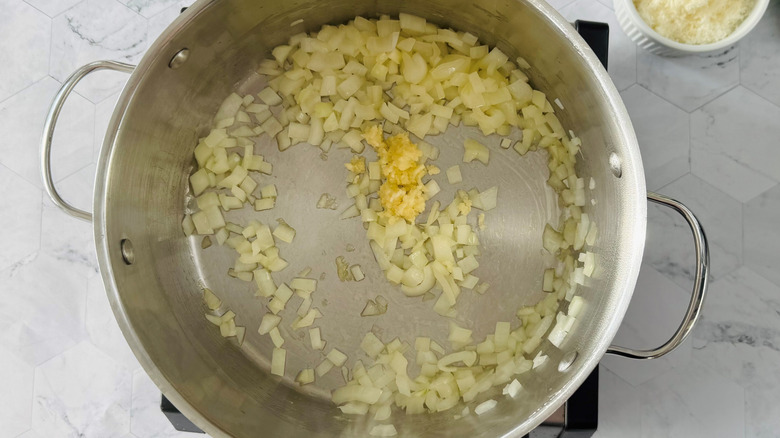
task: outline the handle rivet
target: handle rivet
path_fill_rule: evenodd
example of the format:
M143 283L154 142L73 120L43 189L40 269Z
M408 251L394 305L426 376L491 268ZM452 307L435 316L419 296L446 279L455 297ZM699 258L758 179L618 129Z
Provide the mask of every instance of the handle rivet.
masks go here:
M125 264L130 265L134 264L134 252L132 242L128 239L121 239L120 244L121 255L123 260Z
M609 165L612 172L615 177L620 178L622 175L622 162L616 153L612 152L609 156Z
M190 50L185 48L177 52L172 58L169 62L168 66L172 69L177 69L186 62L189 58Z
M559 363L558 368L558 372L564 372L568 370L572 365L578 357L578 351L573 351L566 354Z

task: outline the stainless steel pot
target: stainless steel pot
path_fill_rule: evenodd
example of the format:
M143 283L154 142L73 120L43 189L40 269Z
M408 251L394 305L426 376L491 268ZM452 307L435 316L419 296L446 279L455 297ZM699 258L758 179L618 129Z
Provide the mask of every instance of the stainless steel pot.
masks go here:
M56 97L46 122L42 155L45 185L54 202L74 217L94 221L95 240L105 286L118 323L141 364L166 396L197 425L213 436L366 436L370 420L345 416L328 401L328 391L342 379L334 372L315 387L302 388L268 374L270 342L254 333L264 308L245 285L224 275L233 257L217 248L201 251L199 242L183 237L180 224L183 210L191 200L187 178L193 166L192 152L198 137L204 134L219 103L234 87L248 92L258 85L254 70L262 58L291 35L362 15L413 13L441 25L471 32L513 57L522 56L532 63L530 78L535 87L566 104L559 116L565 127L576 132L584 141L578 174L595 179L597 204L587 210L601 229L596 249L602 271L579 292L588 304L560 350L545 342L539 347L550 357L547 364L522 376L523 397L503 400L489 414L453 420L453 412L413 416L395 413L392 420L401 435L445 437L522 436L558 408L589 374L605 352L636 358L659 358L683 341L698 316L706 287L708 256L705 234L691 212L676 201L646 192L640 154L630 120L614 86L588 46L552 8L540 0L504 0L473 2L464 0L390 1L334 0L326 3L314 0L262 1L242 0L202 1L189 8L158 38L137 67L108 61L89 64L70 76ZM343 194L343 156L322 161L316 148L297 147L281 155L267 138L257 148L276 166L273 180L281 190L276 209L260 219L284 218L298 230L297 244L283 249L295 272L308 265L328 275L319 285L317 304L326 316L320 325L330 345L346 349L373 327L382 331L385 341L423 331L443 341L447 323L432 315L428 304L402 296L387 284L371 257L359 223L339 221L332 212L312 208L321 193ZM479 275L491 283L490 299L462 298L459 319L474 327L476 340L493 328L496 320L510 320L517 306L538 301L544 260L540 235L545 223L558 217L556 198L546 196L544 156L536 153L520 159L514 152L497 149L492 154L490 171L472 175L482 188L499 184L500 202L480 239L485 249ZM609 346L629 304L641 263L646 229L646 199L674 208L691 224L696 248L696 280L690 306L676 334L662 346L649 352ZM68 94L82 77L99 68L133 72L116 106L101 152L95 187L94 215L74 208L59 197L51 179L50 146L57 117ZM223 338L204 320L200 292L203 283L219 293L249 332L242 348ZM341 284L333 273L333 260L341 254L362 265L368 278L362 283ZM441 147L440 167L459 162L458 153L446 147L474 132L452 128L445 135L427 139ZM380 293L390 301L390 311L379 320L358 316L366 299ZM288 352L288 370L318 363L309 350L292 346ZM241 223L256 213L240 212L233 219ZM358 250L347 255L343 246L352 242Z

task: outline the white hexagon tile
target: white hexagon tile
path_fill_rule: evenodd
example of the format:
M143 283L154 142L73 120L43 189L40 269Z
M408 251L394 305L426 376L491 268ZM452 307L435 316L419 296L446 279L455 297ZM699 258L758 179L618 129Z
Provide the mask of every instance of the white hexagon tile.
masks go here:
M777 42L780 38L780 2L769 2L768 11L753 31L740 42L740 49L742 54L740 58L740 81L743 86L754 91L775 104L780 106L780 57L777 52Z
M745 428L744 409L745 411L744 389L735 383L707 368L703 363L699 362L678 370L672 370L638 387L642 407L641 436L646 438L665 437L743 437Z
M134 64L138 62L146 49L146 39L147 23L144 18L115 0L84 0L52 20L52 49L49 73L57 80L63 81L78 68L87 63L98 60L113 60ZM96 103L120 90L127 78L127 74L115 72L99 72L90 76L75 89L82 95Z
M701 320L694 332L697 347L693 349L692 356L720 374L743 387L745 391L746 436L774 437L780 429L780 392L776 391L780 384L780 329L777 322L780 314L780 287L746 267L742 267L712 284Z
M0 255L0 269L7 268L37 250L40 244L41 202L41 191L7 168L0 164L0 187L13 187L3 195L7 206L14 206L4 209L5 214L0 215L0 240L6 243Z
M180 432L175 429L159 408L160 404L160 394L159 390L151 379L143 370L139 369L133 375L133 390L130 431L137 437L162 438L193 438L193 433Z
M167 8L180 3L180 0L118 0L130 9L136 12L146 18L150 18L161 12ZM192 4L191 0L188 4Z
M602 368L599 375L599 393L607 396L600 396L598 402L599 413L608 413L607 415L601 414L599 418L599 428L593 438L623 438L635 436L638 426L641 422L641 407L639 390L608 369Z
M774 137L777 131L777 122L780 118L780 108L745 88L740 86L719 97L691 114L691 169L693 173L739 201L745 202L765 191L780 181L780 150ZM737 125L741 129L733 129Z
M632 299L619 331L613 341L614 345L637 349L652 349L661 345L674 334L682 319L688 304L687 292L645 263L642 267ZM601 365L630 384L636 387L653 379L673 368L685 368L690 360L691 344L687 341L677 349L664 357L653 360L637 361L615 356L607 356L602 359Z
M739 202L693 175L688 174L658 191L682 202L694 212L702 223L709 241L711 254L711 275L715 278L720 278L738 267L743 261L742 242L742 206ZM693 283L694 261L694 249L693 238L688 226L679 214L670 209L651 204L648 210L647 242L644 259L657 270L670 278L687 291Z
M744 206L744 243L745 265L777 284L780 285L780 271L777 258L777 249L780 245L780 232L778 232L778 218L780 218L780 184L776 186L748 202Z
M82 0L26 0L26 2L50 17L54 17L74 6Z
M140 365L130 348L122 333L114 316L100 276L96 276L89 279L87 293L85 322L87 335L92 344L109 356L118 364L124 367L131 372L140 370Z
M40 140L47 111L61 84L48 76L0 103L0 132L4 140L0 145L0 162L37 187L42 187L40 164ZM94 105L86 99L74 93L65 103L54 133L52 148L52 170L55 181L61 180L92 162L93 140L91 129L94 125Z
M47 75L50 49L51 29L51 20L43 13L26 3L16 0L1 0L0 6L4 12L0 15L0 51L3 55L3 64L2 81L0 81L0 101L4 100Z
M675 58L670 58L654 55L642 50L637 51L637 82L672 103L687 111L691 111L712 100L737 85L739 81L739 46L733 46L716 53L704 55L697 55Z
M552 0L566 19L600 20L611 24L610 73L630 113L640 145L649 188L682 200L700 217L710 240L713 280L700 324L679 350L660 360L638 362L615 357L604 358L601 369L600 424L596 437L776 437L780 428L780 267L776 253L780 243L780 154L775 144L780 134L780 2L772 2L757 29L737 45L714 55L664 59L637 49L616 23L611 0ZM45 113L61 82L79 66L102 58L137 63L145 50L191 0L0 0L0 53L4 62L0 77L0 179L8 208L0 209L0 323L0 437L46 438L64 436L149 438L198 436L175 431L159 410L159 391L134 359L112 315L97 268L91 225L74 219L59 211L42 193L38 167L38 146ZM679 322L690 295L693 267L692 239L685 224L675 213L653 206L648 209L648 235L643 266L633 299L615 343L645 349L663 342ZM115 103L127 75L103 72L88 77L66 103L56 131L53 150L55 179L66 200L90 210L96 159Z
M659 97L637 84L621 92L621 96L627 108L635 130L643 160L648 190L656 190L674 181L687 173L690 169L690 154L689 115L685 112Z
M0 385L3 395L0 399L0 424L2 428L0 436L16 436L31 428L31 416L34 367L20 358L11 350L0 346Z
M182 8L190 6L193 2L193 0L179 0L170 4L166 3L168 6L148 19L148 44L151 45L154 41L181 12Z
M0 272L0 300L3 304L0 308L0 345L14 352L18 356L32 365L37 366L60 354L83 339L85 332L84 320L85 316L87 278L80 272L69 269L59 260L42 251L19 261L14 265Z
M33 429L43 436L51 437L60 436L91 436L100 437L121 436L129 432L132 385L132 373L119 365L90 343L85 341L40 366L36 369L33 405Z

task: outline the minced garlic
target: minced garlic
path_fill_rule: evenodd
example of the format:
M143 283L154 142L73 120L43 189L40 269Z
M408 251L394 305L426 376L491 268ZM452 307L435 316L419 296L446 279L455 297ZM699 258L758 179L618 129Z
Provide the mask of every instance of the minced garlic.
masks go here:
M357 175L364 173L366 171L365 158L358 155L354 155L350 162L345 164L345 167L352 172Z
M421 162L422 152L415 144L410 141L407 133L400 133L385 140L381 128L376 125L369 128L364 134L364 138L377 152L384 181L379 190L379 199L384 209L384 213L391 217L399 217L411 222L425 209L424 186L421 179L428 173L425 167Z
M634 0L634 4L641 17L653 30L666 37L682 43L699 45L713 43L724 39L734 32L750 13L755 4L755 0Z

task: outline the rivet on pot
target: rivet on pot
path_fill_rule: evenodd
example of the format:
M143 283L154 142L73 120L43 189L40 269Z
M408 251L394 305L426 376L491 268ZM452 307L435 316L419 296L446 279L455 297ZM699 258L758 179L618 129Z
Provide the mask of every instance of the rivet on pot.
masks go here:
M622 175L622 162L616 153L612 152L609 156L609 162L610 168L614 176L620 178Z
M190 52L186 47L175 54L169 62L168 67L175 70L185 63L188 60Z
M122 239L120 242L120 246L121 254L123 261L128 265L132 265L134 262L134 252L132 242L128 239Z
M563 357L558 366L558 372L564 372L568 370L578 357L578 351L573 351L568 353Z

